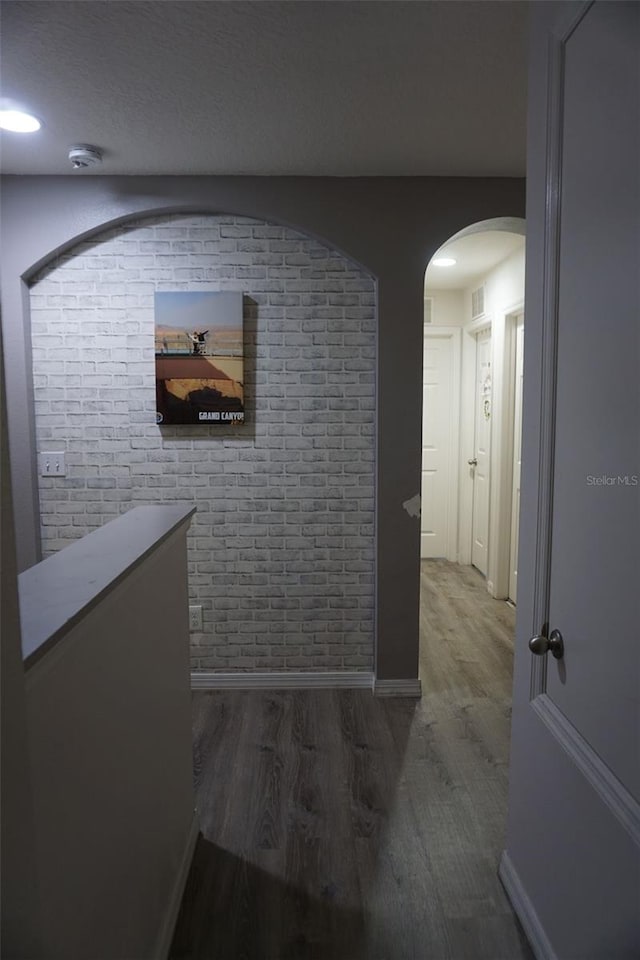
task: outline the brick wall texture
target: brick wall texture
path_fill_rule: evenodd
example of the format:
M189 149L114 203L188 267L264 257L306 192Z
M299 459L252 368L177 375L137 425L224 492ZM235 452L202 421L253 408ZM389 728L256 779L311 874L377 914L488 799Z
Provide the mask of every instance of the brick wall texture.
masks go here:
M46 267L31 289L32 345L38 451L65 451L67 471L65 478L40 478L42 536L45 557L132 507L148 503L193 504L198 508L189 533L189 602L203 604L204 632L190 635L193 670L252 671L369 671L373 669L376 290L371 277L341 254L289 228L235 216L173 216L127 224L81 244ZM246 424L240 427L208 425L158 427L155 422L154 292L166 290L231 290L243 292Z

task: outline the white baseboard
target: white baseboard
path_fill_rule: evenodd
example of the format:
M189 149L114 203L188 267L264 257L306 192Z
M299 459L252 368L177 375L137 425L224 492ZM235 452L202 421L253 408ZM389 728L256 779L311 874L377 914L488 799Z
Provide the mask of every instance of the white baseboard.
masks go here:
M501 858L498 874L513 908L523 928L530 945L537 960L559 960L548 939L532 903L521 882L519 877L507 852L504 851Z
M396 679L380 680L376 679L374 683L374 692L375 696L388 697L422 698L421 680L418 677L413 679Z
M231 673L195 671L191 673L191 689L248 689L325 688L372 689L374 678L372 673L358 672L253 672L249 673L235 672Z
M199 819L196 811L194 810L193 816L179 868L176 875L158 937L153 955L154 960L167 960L169 955L179 911L181 904L199 833Z

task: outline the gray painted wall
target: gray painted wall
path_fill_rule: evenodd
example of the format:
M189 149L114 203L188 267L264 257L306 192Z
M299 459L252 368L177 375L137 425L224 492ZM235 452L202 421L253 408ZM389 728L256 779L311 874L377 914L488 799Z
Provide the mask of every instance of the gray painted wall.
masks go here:
M164 212L233 213L291 225L324 241L359 263L378 280L377 461L376 510L377 521L376 672L380 679L417 676L419 592L419 524L401 506L420 489L420 455L423 272L432 254L448 238L470 223L499 216L524 216L524 181L520 179L408 178L102 177L63 177L7 177L2 182L2 294L7 374L9 427L20 569L39 559L38 518L30 338L25 282L55 253L110 225L139 215Z
M188 651L186 519L167 536L175 522L143 518L133 521L133 533L119 549L122 531L101 527L97 542L77 541L74 558L64 567L62 581L80 564L93 575L86 586L77 570L70 591L59 585L52 600L47 584L57 580L57 561L63 562L63 552L45 563L49 568L34 577L43 594L45 617L53 620L77 592L90 594L123 554L128 574L71 618L71 629L62 628L54 643L26 672L27 711L38 874L41 904L43 957L152 960L167 946L195 836ZM33 583L21 584L22 600L25 604ZM153 543L157 526L167 539Z
M0 669L1 791L0 805L1 825L1 912L2 922L0 955L15 960L39 955L40 921L36 872L34 821L29 764L25 680L22 657L12 505L9 472L3 468L1 478L1 594L0 639L1 661ZM0 465L8 463L8 445L1 331L0 333Z

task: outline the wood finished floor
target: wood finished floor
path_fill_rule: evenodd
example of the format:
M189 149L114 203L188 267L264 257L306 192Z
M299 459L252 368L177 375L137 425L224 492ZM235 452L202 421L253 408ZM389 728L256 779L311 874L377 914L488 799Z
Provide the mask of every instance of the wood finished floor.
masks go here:
M195 776L201 831L170 954L173 960L448 960L534 960L496 875L504 840L514 609L487 596L483 580L473 569L438 561L422 562L421 661L422 701L374 698L368 691L242 691L200 692L194 695Z

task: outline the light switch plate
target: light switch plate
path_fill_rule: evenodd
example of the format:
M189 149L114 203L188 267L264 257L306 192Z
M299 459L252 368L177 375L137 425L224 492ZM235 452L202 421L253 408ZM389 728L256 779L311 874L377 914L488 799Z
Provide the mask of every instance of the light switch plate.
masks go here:
M38 466L40 475L47 477L55 476L59 477L66 476L65 451L51 451L49 452L40 452L38 455Z

